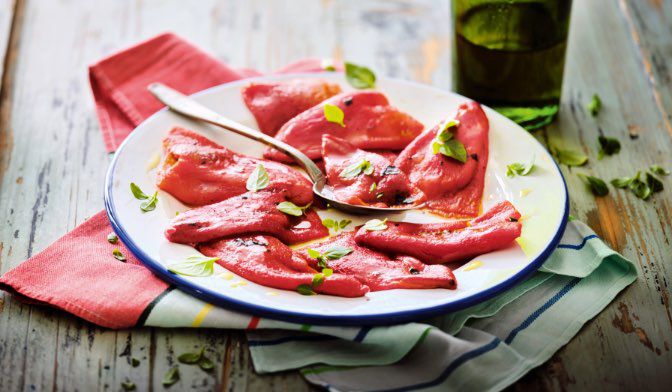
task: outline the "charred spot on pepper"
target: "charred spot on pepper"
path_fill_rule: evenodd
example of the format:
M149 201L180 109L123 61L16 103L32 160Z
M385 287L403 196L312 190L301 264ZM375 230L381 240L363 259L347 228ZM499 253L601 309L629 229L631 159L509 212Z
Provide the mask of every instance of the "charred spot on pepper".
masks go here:
M413 275L416 275L420 273L420 271L412 267L409 269L409 273Z
M353 102L353 98L351 97L346 97L343 101L344 105L346 106L350 106Z
M476 161L478 162L478 155L474 153L475 154L471 154L470 157Z
M247 246L245 247L254 246L264 246L264 247L268 246L268 243L263 242L251 239L247 239L247 240L240 238L235 238L234 243L238 246Z
M400 173L400 171L397 167L393 165L389 165L383 170L382 174L383 176L390 175L395 175Z
M519 220L517 218L511 217L509 219L510 222L518 222Z

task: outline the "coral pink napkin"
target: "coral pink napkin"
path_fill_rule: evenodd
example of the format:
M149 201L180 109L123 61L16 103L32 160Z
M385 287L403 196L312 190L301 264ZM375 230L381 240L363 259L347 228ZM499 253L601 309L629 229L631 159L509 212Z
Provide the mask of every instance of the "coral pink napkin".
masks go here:
M107 235L112 232L105 213L101 211L42 251L0 277L0 289L15 293L24 301L53 306L99 325L112 328L134 327L150 303L169 287L145 269L122 243L112 244L107 241ZM153 82L161 82L186 93L192 93L220 84L260 74L256 71L247 69L233 69L172 33L157 36L102 60L89 68L89 75L103 138L108 151L113 152L128 134L141 122L163 106L146 91L146 86ZM282 68L278 73L322 71L321 62L317 59L304 59ZM116 247L128 258L125 263L115 259L111 254Z

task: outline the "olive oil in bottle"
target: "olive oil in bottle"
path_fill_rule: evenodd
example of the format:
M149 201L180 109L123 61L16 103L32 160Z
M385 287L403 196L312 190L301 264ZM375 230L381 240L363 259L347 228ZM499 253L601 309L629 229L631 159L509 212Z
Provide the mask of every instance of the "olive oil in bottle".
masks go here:
M453 0L455 35L453 59L453 81L455 90L461 94L495 108L527 125L543 125L551 121L557 110L561 91L571 0L503 0L497 1Z

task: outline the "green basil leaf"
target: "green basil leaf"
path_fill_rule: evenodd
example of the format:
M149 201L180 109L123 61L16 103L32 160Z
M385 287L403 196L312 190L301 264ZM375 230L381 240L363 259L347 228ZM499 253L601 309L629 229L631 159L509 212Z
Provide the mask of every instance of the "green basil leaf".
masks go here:
M387 228L387 219L381 220L377 219L374 219L367 221L363 226L364 229L368 231L379 231L386 230Z
M341 229L343 229L349 225L352 221L348 219L344 219L338 222L338 227Z
M650 189L651 189L652 193L660 192L660 191L664 190L664 187L663 182L652 174L647 172L646 175L646 182Z
M265 188L270 184L269 176L263 165L259 164L250 175L247 180L246 185L246 189L252 192L256 192Z
M325 276L321 273L316 273L315 275L314 273L313 279L311 285L313 288L316 287L320 286L324 281Z
M131 183L130 186L131 191L135 198L139 200L144 200L149 198L135 183Z
M212 361L208 358L204 356L202 356L202 357L198 363L199 367L203 370L206 371L210 371L214 369L214 365Z
M167 269L171 272L180 275L195 277L204 277L211 276L214 271L214 262L220 259L216 257L205 257L198 255L190 256L184 261L169 264Z
M306 284L302 284L297 287L297 291L299 294L308 296L312 295L316 295L316 294L311 286Z
M277 205L277 209L284 213L288 215L295 216L299 216L303 215L304 211L304 209L308 207L309 206L303 207L296 206L294 203L287 201L283 201L285 202L282 202Z
M126 381L121 383L121 386L124 391L134 391L136 390L136 386L133 382L129 381Z
M158 201L158 191L156 191L152 196L152 197L147 200L142 202L140 206L140 209L144 212L148 212L154 210Z
M112 244L114 244L118 243L118 239L117 235L113 232L107 235L107 241Z
M322 275L323 273L324 277L328 277L332 275L333 273L333 269L329 268L323 268L322 271Z
M201 359L204 353L204 347L198 352L184 353L178 356L178 361L185 364L194 364L198 363Z
M592 193L596 196L604 196L608 194L609 190L605 182L597 177L586 175L581 173L577 173L577 176L588 186Z
M376 182L373 182L371 185L369 190L371 191L369 192L374 192L376 190L377 186Z
M321 257L321 253L318 251L314 249L308 248L307 250L308 256L314 259L317 259Z
M621 149L621 145L619 140L615 138L611 137L599 136L598 139L599 147L598 156L598 160L600 160L606 155L613 155L618 153Z
M534 168L535 156L533 155L531 159L528 163L524 164L520 163L514 163L507 166L507 171L506 175L509 177L513 177L516 175L525 176L529 174Z
M582 153L572 150L562 149L556 148L555 151L556 156L559 162L568 166L582 166L586 164L588 160L588 157Z
M451 139L444 143L439 146L438 151L445 156L452 158L460 162L465 163L467 159L467 155L466 150L464 146L459 140Z
M331 59L326 58L321 60L321 67L326 71L332 72L337 70L336 69L333 63L333 60Z
M453 133L459 125L461 123L457 120L453 119L447 119L443 124L440 129L437 133L436 139L441 142L445 142L453 138Z
M328 122L339 124L341 127L345 127L344 120L344 112L338 106L331 104L325 104L323 109L325 118Z
M364 89L376 87L375 86L376 77L372 70L366 67L347 62L345 62L345 69L346 79L350 85L357 89Z
M170 386L176 383L180 378L180 376L178 366L175 366L169 370L164 376L162 382L162 384L166 387Z
M334 246L323 253L322 256L323 257L330 260L336 260L341 258L353 252L353 249L347 247L339 246Z
M323 220L322 221L323 226L324 226L330 229L335 229L337 226L336 222L332 219L331 218L327 218Z
M351 164L342 170L338 177L348 180L354 179L358 176L363 173L366 175L372 174L374 169L370 162L363 158L360 162L356 162Z
M622 178L617 178L610 181L613 186L617 188L628 188L633 179L634 178L628 177L620 177Z
M114 249L112 253L115 258L116 259L120 261L125 262L126 260L126 258L124 254L118 249Z
M652 165L651 165L649 169L653 174L661 175L665 175L665 176L670 174L670 171L665 169L662 167L656 164Z
M131 366L134 367L138 367L140 364L140 360L134 357L132 357L131 360Z
M597 116L597 115L601 109L602 105L602 103L600 97L596 94L595 93L592 97L591 101L588 103L587 108L591 115L593 116Z

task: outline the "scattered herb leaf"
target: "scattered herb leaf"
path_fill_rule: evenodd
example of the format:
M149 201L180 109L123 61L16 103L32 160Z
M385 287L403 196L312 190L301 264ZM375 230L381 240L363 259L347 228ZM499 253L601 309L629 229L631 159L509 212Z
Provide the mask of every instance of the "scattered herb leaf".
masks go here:
M134 357L132 357L131 360L131 366L134 367L138 367L140 364L140 360Z
M530 161L526 164L520 163L513 163L507 166L507 171L506 175L509 177L513 177L516 175L525 176L529 174L534 168L535 156L533 155Z
M112 232L113 233L108 234L107 239L107 240L109 243L114 244L118 243L118 238L116 234Z
M116 259L120 261L124 262L126 261L126 257L125 256L119 249L115 248L112 253L115 258Z
M121 386L124 391L132 391L136 390L136 386L133 382L129 381L126 381L121 383Z
M368 231L379 231L386 230L387 228L387 219L381 220L377 219L373 219L368 221L364 224L363 228Z
M617 188L628 188L630 183L633 181L634 177L633 178L629 177L619 177L621 178L612 179L611 182L612 185Z
M332 72L337 70L336 69L333 63L333 60L328 58L324 58L326 59L322 59L321 63L321 67L326 71Z
M341 258L351 253L352 253L353 249L347 247L339 246L334 246L322 253L314 249L308 248L307 252L310 257L317 260L317 266L322 269L328 268L327 260L336 260Z
M321 273L316 273L315 275L314 273L313 279L311 285L314 289L314 287L318 287L320 285L324 282L325 276Z
M345 62L345 69L346 79L350 85L358 89L364 89L376 87L375 86L376 77L372 70L366 67L347 62Z
M649 187L650 188L652 193L660 192L660 191L664 190L664 187L663 182L652 174L648 172L646 174L646 182Z
M370 187L370 192L374 192L375 191L377 187L377 183L375 182L373 182Z
M214 271L214 262L220 259L216 257L206 257L198 255L194 255L186 258L185 261L173 263L168 265L168 271L181 275L195 277L204 277L211 276Z
M572 150L563 149L555 148L555 154L559 162L568 166L583 166L588 160L587 156L579 152Z
M130 186L131 191L135 198L139 200L144 200L149 198L135 183L131 183Z
M322 274L323 274L325 278L331 276L333 273L333 269L329 268L323 268L322 270Z
M144 212L148 212L154 210L158 201L158 191L157 191L147 200L142 202L140 206L140 209Z
M431 145L432 150L435 155L439 153L463 163L465 163L467 158L466 150L464 146L460 141L453 139L453 133L454 129L459 126L459 121L455 120L447 120L441 127Z
M615 138L611 137L599 136L598 139L599 147L598 156L598 160L600 160L606 155L613 155L618 153L621 149L621 145L619 140Z
M588 103L587 108L591 115L593 116L597 116L597 115L601 109L602 105L601 99L600 98L597 94L593 94L591 101Z
M198 352L184 353L178 356L178 361L185 364L195 364L199 362L203 356L204 352L204 347Z
M345 179L350 180L354 179L361 174L370 175L372 174L374 169L371 162L363 158L360 162L356 162L348 166L342 170L338 177Z
M310 207L310 204L303 207L300 207L289 201L285 201L277 204L277 209L284 213L288 215L295 216L299 216L303 215L304 211Z
M649 169L653 174L661 175L665 175L665 176L670 174L670 171L665 169L662 167L656 164L652 165L651 165Z
M206 356L202 356L201 360L197 363L202 370L206 371L210 371L214 369L214 365L212 361L208 358Z
M259 164L250 175L247 180L246 185L246 189L253 192L256 192L265 188L269 186L269 177L267 172L262 164Z
M328 122L339 124L341 127L345 127L344 120L344 112L338 106L331 104L325 104L323 109L325 118Z
M624 177L613 179L611 182L612 185L617 188L627 188L631 190L635 195L637 197L643 200L647 200L651 195L653 193L651 188L647 182L641 180L641 172L637 172L635 176L628 178L629 177Z
M605 182L601 179L593 176L587 175L581 173L577 173L577 175L587 186L595 196L605 196L610 192Z
M164 376L162 382L162 384L166 387L168 387L176 383L180 378L180 376L178 366L175 366L169 370Z
M310 285L306 284L302 284L297 287L297 291L299 294L308 296L312 295L316 295L315 291L314 291Z
M339 220L335 220L330 218L327 218L322 221L322 224L326 227L335 231L336 232L348 226L352 221L348 219Z

